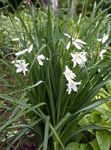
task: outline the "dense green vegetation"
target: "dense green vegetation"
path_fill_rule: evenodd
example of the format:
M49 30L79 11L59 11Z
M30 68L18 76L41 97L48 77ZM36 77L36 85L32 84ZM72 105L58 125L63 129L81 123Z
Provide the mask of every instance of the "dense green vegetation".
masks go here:
M0 72L0 149L4 149L8 150L12 149L17 150L25 149L27 146L29 150L110 150L111 144L111 95L111 60L110 33L111 28L110 1L92 1L90 4L90 0L78 1L73 1L59 2L59 7L56 9L50 5L44 7L44 5L30 4L24 3L15 9L9 5L13 11L6 7L2 8L0 14Z

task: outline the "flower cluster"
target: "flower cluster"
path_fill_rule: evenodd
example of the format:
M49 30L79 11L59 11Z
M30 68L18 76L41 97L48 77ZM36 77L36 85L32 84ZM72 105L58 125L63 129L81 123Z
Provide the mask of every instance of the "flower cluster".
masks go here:
M81 82L76 82L75 80L76 76L74 72L73 74L73 71L69 69L69 68L66 64L65 70L63 74L64 74L66 79L68 83L66 84L67 86L67 91L69 95L72 91L78 92L76 91L78 91L77 86L81 84ZM73 67L77 67L75 66L79 65L79 67L85 67L85 64L87 60L86 56L86 52L82 52L84 51L81 52L71 53L71 58L72 58L71 60L73 64ZM21 73L22 71L25 76L26 76L26 72L28 72L28 69L29 63L28 63L23 59L16 60L18 59L14 60L16 61L12 61L12 62L16 68L16 73ZM68 37L73 41L71 42L70 40L66 47L68 50L70 47L72 43L77 49L82 49L86 43L80 39L75 39L70 36L71 35L65 34L64 35ZM33 49L33 45L30 46L30 47L23 50L15 53L16 57L18 58L19 56L23 56L24 54L31 53ZM35 55L38 63L42 67L45 60L50 60L42 54L38 55Z
M78 52L74 54L72 53L71 53L73 65L75 67L77 63L80 67L84 67L85 65L86 60L87 62L86 53L87 52L82 52L78 53Z
M76 92L78 91L77 89L77 85L79 85L82 83L80 82L76 82L74 81L76 76L72 71L72 70L69 69L67 65L65 68L65 72L62 74L64 74L66 79L68 83L66 84L67 86L67 90L68 94L70 94L72 90ZM73 62L73 67L76 67L74 66L79 65L81 67L85 67L85 64L87 60L86 55L88 53L84 52L77 52L75 53L71 53L71 57L72 57L71 61ZM77 49L81 50L84 46L85 44L86 46L86 43L80 39L75 39L69 35L65 33L63 34L68 37L69 39L70 37L70 40L66 46L66 49L69 49L71 46L71 44L75 46Z
M24 72L23 73L26 77L26 72L28 72L28 68L27 68L29 64L30 63L25 63L27 62L23 59L19 60L12 61L12 64L14 64L16 68L16 73ZM31 53L33 49L33 45L30 46L30 47L21 51L15 53L16 56L18 57L25 54L26 53ZM43 66L43 64L44 60L48 60L49 59L42 54L38 55L37 54L37 58L36 56L39 65Z
M103 34L102 38L97 39L97 41L101 42L101 44L105 44L107 41L109 37L109 35L105 34ZM108 51L105 49L105 47L100 51L99 56L101 60L104 58L104 54Z
M66 79L68 82L67 86L67 90L68 94L70 94L72 90L76 92L77 92L77 85L80 85L82 83L80 82L75 82L74 80L76 76L75 73L71 72L73 71L69 69L67 65L65 68L65 72L62 74L64 74Z
M16 73L18 73L23 72L23 73L26 77L26 72L28 71L27 66L30 64L26 63L26 61L24 59L22 60L18 60L12 61L12 64L14 64L16 68Z
M72 44L73 45L78 49L82 49L84 46L85 44L86 46L86 43L80 39L76 39L65 33L64 32L65 37L66 35L70 40L66 46L66 49L69 49L71 46L71 42Z

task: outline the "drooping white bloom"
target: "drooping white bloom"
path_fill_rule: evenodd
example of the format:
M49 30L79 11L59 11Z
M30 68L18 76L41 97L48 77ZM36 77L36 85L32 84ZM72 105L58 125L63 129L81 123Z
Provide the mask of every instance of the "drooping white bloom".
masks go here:
M68 94L72 93L70 92L73 91L77 92L77 85L80 85L82 83L80 82L75 82L74 80L76 76L75 73L71 72L73 71L69 69L67 65L65 68L65 72L62 74L64 74L66 79L68 82L66 85L67 85L67 90L65 90L69 93Z
M39 65L43 66L43 62L46 58L47 59L43 54L41 54L37 56L37 60L39 64Z
M80 85L82 83L80 82L76 82L72 80L69 80L67 86L67 91L69 95L72 91L78 92L77 91L77 85Z
M85 46L84 45L88 44L86 43L80 39L76 39L65 33L63 34L72 40L72 45L74 45L77 49L81 49ZM71 41L70 40L66 46L66 49L69 49L71 45Z
M86 60L87 62L86 53L87 52L81 52L79 53L74 53L76 54L71 53L73 65L75 67L77 63L80 67L84 67L85 65Z
M107 51L108 50L102 49L99 54L101 61L104 57L104 55Z
M26 72L28 71L27 67L29 64L24 61L26 60L16 60L11 62L15 65L16 69L16 73L18 73L23 72L23 73L26 77Z
M74 79L76 76L72 71L72 70L69 69L67 65L65 68L65 72L62 74L64 74L67 81Z
M25 49L22 51L15 53L16 56L19 56L25 54L27 51L29 54L32 50L33 49L33 45L32 44L29 48Z
M104 34L102 38L97 39L97 41L98 41L104 44L107 40L108 40L109 36L110 35Z

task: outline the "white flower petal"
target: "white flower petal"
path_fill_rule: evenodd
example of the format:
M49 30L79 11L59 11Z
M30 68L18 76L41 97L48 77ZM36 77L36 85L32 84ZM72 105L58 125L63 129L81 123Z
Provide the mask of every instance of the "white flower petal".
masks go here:
M109 36L105 34L104 35L102 39L102 42L103 44L108 40Z
M75 43L76 42L80 44L85 45L88 44L80 39L75 39Z
M82 45L78 43L77 44L74 40L73 42L73 45L78 49L82 49Z
M16 71L17 73L22 72L22 68L17 68Z
M65 33L63 34L72 40L72 44L78 49L82 49L84 47L82 46L88 44L86 43L80 39L76 39ZM66 45L66 49L69 49L71 44L71 42L70 42Z
M64 35L70 38L71 38L71 36L65 33L64 34Z
M71 45L71 44L70 40L66 46L66 49L69 49Z
M23 73L26 77L26 71L28 71L27 67L29 64L24 61L26 60L16 60L15 62L13 61L14 64L16 68L16 73L24 72Z
M43 61L46 59L44 55L42 54L41 54L37 56L37 60L39 64L39 65L43 66Z
M69 95L72 91L72 90L76 92L79 91L77 89L77 85L80 85L82 83L80 82L76 82L72 80L69 80L67 86L68 86L67 91Z
M23 73L26 77L26 72L29 70L27 68L23 70Z
M96 40L100 42L103 40L100 38L98 39Z
M25 49L25 50L15 53L16 56L19 56L25 54L28 50L29 49Z
M33 49L33 45L32 43L28 50L29 54Z
M99 54L101 61L104 57L104 54L108 51L104 49L103 48Z
M64 74L67 81L68 81L75 78L77 76L72 72L73 71L69 69L67 65L65 68L65 72L62 74Z
M71 60L73 63L74 68L75 67L77 63L80 67L84 67L86 60L87 62L86 53L85 52L82 52L78 53L73 53L75 54L71 53L72 58Z
M104 43L103 44L108 40L109 36L110 35L104 34L102 38L97 39L97 41Z

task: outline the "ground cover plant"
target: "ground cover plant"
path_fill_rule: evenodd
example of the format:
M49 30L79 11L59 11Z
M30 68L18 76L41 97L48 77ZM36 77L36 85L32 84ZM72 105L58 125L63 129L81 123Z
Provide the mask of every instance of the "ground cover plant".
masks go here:
M108 13L109 8L101 9L104 1L97 3L99 4L94 3L91 13L87 15L84 11L79 14L73 13L73 6L69 9L65 8L60 11L55 11L49 6L44 10L40 8L36 8L35 5L29 5L21 11L18 10L15 14L10 14L7 16L1 15L0 30L1 35L0 47L1 51L0 56L0 80L2 87L2 91L0 91L0 106L1 110L0 123L0 149L25 149L24 145L27 145L28 149L59 150L82 149L97 150L110 149L111 144L110 141L110 99L110 91L107 95L107 89L109 85L106 86L110 79L111 75L110 40L110 25L111 17ZM102 124L107 111L109 112L106 119L106 124ZM107 142L102 145L103 141L107 138ZM96 122L100 118L100 123ZM101 135L105 136L101 140ZM103 118L100 117L104 115Z

